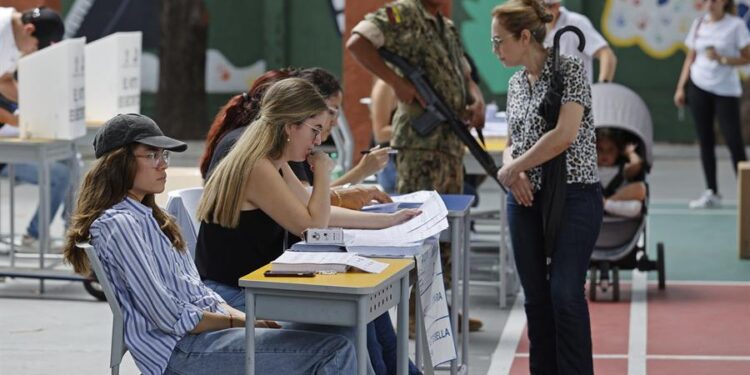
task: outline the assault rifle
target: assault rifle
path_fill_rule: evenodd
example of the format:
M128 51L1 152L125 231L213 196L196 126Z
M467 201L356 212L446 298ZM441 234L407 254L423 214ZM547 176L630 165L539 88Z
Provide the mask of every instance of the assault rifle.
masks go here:
M425 136L431 133L440 123L447 123L450 128L469 150L490 177L495 180L502 189L507 192L505 188L499 181L497 177L498 168L494 160L472 135L467 127L458 115L448 107L432 86L423 70L410 64L406 59L381 47L378 51L383 59L399 69L405 77L412 83L419 94L425 101L427 105L423 114L411 123L412 127L419 135ZM481 130L477 128L477 134L484 145L484 139Z

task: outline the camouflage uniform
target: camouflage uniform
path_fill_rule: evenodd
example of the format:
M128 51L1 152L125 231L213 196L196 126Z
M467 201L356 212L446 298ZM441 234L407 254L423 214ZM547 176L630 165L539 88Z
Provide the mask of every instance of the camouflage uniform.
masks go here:
M434 89L459 116L471 101L464 72L469 70L458 32L450 20L440 15L434 16L426 11L420 0L402 0L388 4L369 15L353 30L371 41L376 48L383 47L407 60L413 65L422 67ZM402 194L420 190L433 190L448 194L461 194L463 186L463 164L464 146L458 137L452 132L447 124L441 124L428 136L419 136L410 124L425 111L416 100L411 105L400 101L392 121L393 135L391 146L399 150L397 161L397 191ZM441 249L446 287L450 286L450 255L448 246L442 245ZM372 24L378 29L373 31Z

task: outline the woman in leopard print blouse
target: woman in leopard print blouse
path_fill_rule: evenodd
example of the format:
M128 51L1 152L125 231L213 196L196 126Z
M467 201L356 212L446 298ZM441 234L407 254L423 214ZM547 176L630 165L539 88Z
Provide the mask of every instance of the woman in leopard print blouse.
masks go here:
M552 18L538 0L511 0L494 9L492 15L492 40L494 53L505 66L519 66L523 68L512 76L509 83L507 105L510 145L504 154L503 166L497 177L512 193L508 198L507 213L516 264L524 291L530 346L530 369L532 374L593 374L590 323L584 288L589 261L601 224L603 202L598 178L595 134L591 109L591 91L581 59L561 55L560 61L565 85L559 118L555 128L545 134L545 121L539 114L539 106L550 84L552 64L552 51L543 47L547 24ZM541 164L564 152L566 157L567 185L564 210L551 261L548 266L543 248L543 235L540 192L546 187L541 172Z

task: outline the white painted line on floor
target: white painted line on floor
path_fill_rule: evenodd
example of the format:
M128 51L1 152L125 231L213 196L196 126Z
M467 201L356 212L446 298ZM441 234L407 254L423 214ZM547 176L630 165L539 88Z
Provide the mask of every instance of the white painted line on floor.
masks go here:
M690 280L679 281L667 280L667 288L669 285L690 286L750 286L750 281L688 281ZM659 281L651 281L650 284L657 284Z
M649 214L664 215L689 215L712 216L737 216L737 209L705 209L701 210L685 208L650 208L648 211Z
M625 354L594 354L592 359L627 359L629 355ZM520 357L527 358L529 357L529 353L518 353L517 352L516 357Z
M651 360L675 360L698 361L735 361L750 362L750 356L732 356L710 355L655 355L651 354L646 356L646 359ZM630 357L626 354L594 354L593 359L627 359ZM523 358L528 358L530 353L516 353L516 357Z
M646 359L647 325L648 321L647 312L647 273L636 270L632 271L632 285L630 311L629 338L628 357L628 375L646 375Z
M494 375L505 375L509 374L519 342L526 324L526 317L523 304L524 300L522 293L517 293L515 301L503 330L497 346L492 355L488 373Z
M710 355L648 355L648 359L663 360L688 360L711 361L745 361L750 362L750 356L732 356Z

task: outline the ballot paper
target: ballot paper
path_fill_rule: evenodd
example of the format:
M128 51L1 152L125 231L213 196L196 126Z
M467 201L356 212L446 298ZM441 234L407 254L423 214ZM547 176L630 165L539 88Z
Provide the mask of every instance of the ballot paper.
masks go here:
M388 267L388 264L372 260L352 253L340 252L307 252L285 251L282 255L270 263L272 270L277 271L312 272L345 272L350 266L369 273L380 273Z
M367 212L386 213L392 213L402 209L415 208L420 208L423 202L390 202L388 203L382 203L374 204L362 207L361 211Z
M433 236L448 228L448 223L447 219L448 211L443 201L436 191L421 191L402 196L394 197L394 201L399 202L421 203L420 209L423 213L403 223L390 227L376 230L344 229L344 243L346 247L355 246L409 246Z

